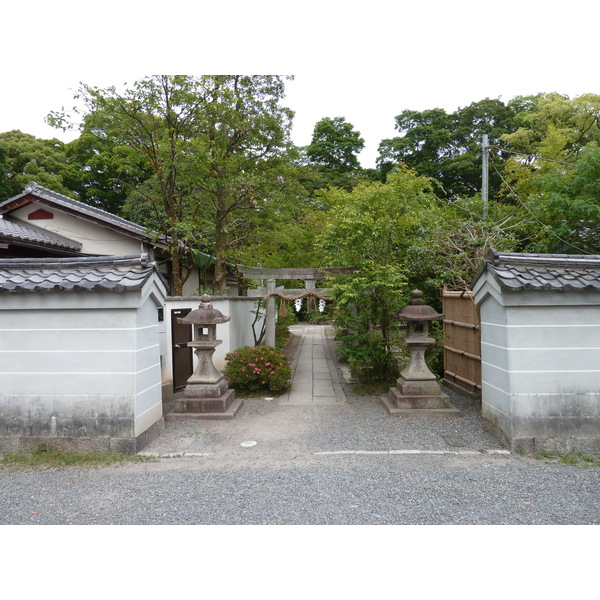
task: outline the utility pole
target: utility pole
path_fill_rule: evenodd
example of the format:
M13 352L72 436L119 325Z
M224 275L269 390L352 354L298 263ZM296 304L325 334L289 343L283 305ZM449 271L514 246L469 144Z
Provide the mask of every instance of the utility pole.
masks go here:
M488 161L489 149L488 134L483 134L482 141L482 191L483 213L483 217L484 223L487 219L488 205Z

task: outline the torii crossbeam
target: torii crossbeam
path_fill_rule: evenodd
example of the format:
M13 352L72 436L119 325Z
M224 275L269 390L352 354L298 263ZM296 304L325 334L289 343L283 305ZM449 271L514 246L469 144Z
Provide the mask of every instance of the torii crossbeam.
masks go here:
M303 296L313 296L326 299L330 297L326 290L320 289L318 294L316 290L316 281L336 276L350 274L357 271L357 267L319 268L276 268L272 269L256 267L246 267L238 264L237 269L245 278L266 281L266 315L265 341L267 345L275 347L276 314L275 297L282 295L275 291L276 280L294 280L298 279L305 280L305 290L286 290L285 299Z

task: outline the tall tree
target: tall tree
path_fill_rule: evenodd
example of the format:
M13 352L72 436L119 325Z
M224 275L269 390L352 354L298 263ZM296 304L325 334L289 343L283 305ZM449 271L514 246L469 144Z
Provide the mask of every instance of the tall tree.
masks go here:
M326 118L321 119L315 126L311 143L307 149L307 156L312 163L340 172L349 172L359 168L360 164L357 156L364 147L364 140L351 124L342 117Z
M554 93L524 98L517 98L508 104L516 109L515 122L517 126L513 133L506 132L502 137L503 141L508 143L512 149L531 154L544 150L557 153L564 152L563 158L569 155L574 156L591 141L600 142L600 94L585 94L571 100L568 96Z
M6 199L11 197L11 188L9 178L9 169L8 164L7 153L5 149L0 145L0 202Z
M514 131L516 127L513 121L515 111L498 99L484 99L449 114L438 108L421 111L406 110L396 117L396 129L401 133L398 137L382 140L379 149L380 154L377 163L382 172L386 173L396 164L403 163L415 169L419 174L433 178L439 183L438 194L451 199L477 194L481 189L481 143L483 134L488 134L490 144L498 144L502 135ZM500 187L500 180L495 172L490 172L490 188L495 192ZM504 157L499 155L498 160L503 161Z
M221 290L225 283L228 252L237 244L237 234L243 232L247 216L254 214L273 198L274 192L287 184L280 176L286 153L290 147L289 134L293 113L279 104L284 96L284 80L277 76L232 76L154 76L143 78L121 93L113 87L103 90L83 84L79 92L87 111L82 125L87 131L114 144L124 161L129 155L129 165L139 165L140 156L153 175L136 188L124 210L146 214L147 224L168 237L173 261L173 282L176 294L180 292L194 262L192 248L212 247L215 257L215 290ZM48 119L57 126L64 126L68 116L53 112Z
M306 187L312 194L317 189L331 185L349 190L358 182L361 171L358 155L364 147L364 141L359 131L355 130L352 124L348 122L342 117L329 118L325 117L315 124L311 143L305 150L307 164L312 174L306 180Z
M68 182L73 176L73 169L67 160L65 144L57 139L46 140L37 138L32 135L15 130L0 134L0 150L4 153L7 172L5 187L6 198L20 194L31 180L57 192L73 197L77 196L68 186Z
M439 164L446 156L451 139L451 118L443 109L436 108L423 111L405 110L395 118L395 127L400 135L394 138L382 140L379 147L380 156L377 160L378 167L387 173L396 165L401 163L413 168L421 175L439 178Z
M597 183L600 160L600 95L588 94L572 99L559 94L541 94L529 99L525 110L517 114L518 130L502 137L503 144L514 153L503 169L505 200L522 208L521 250L539 252L598 252L600 235L600 203Z
M293 172L288 168L293 147L289 136L293 112L280 104L284 97L284 78L272 76L211 76L203 79L209 97L204 114L204 130L195 143L196 159L192 188L212 216L215 262L215 287L222 290L225 280L227 258L233 258L235 249L247 241L251 222L269 226L263 217L285 200L287 190L293 183Z
M65 145L66 159L73 168L72 175L66 182L69 188L76 192L81 201L114 214L124 216L123 211L125 202L134 189L152 176L152 172L140 155L133 155L129 150L123 155L123 148L116 145L105 137L100 137L84 126L78 138Z

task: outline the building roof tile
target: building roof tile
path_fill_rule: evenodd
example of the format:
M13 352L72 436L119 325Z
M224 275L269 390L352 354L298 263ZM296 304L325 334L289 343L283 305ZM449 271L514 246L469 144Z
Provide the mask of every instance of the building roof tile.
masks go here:
M155 262L149 262L146 254L131 256L56 258L32 259L0 259L0 293L15 293L61 291L107 291L120 293L138 290L146 283L153 273L160 275Z
M75 252L80 252L82 245L78 242L67 238L31 224L6 216L0 215L0 239L19 243L44 246L57 248Z
M493 250L484 260L477 278L487 271L492 275L502 288L514 291L532 290L561 291L595 291L600 292L600 255L535 254L517 253L504 253Z
M30 194L57 206L75 210L80 213L89 215L101 220L115 225L140 235L147 235L146 228L112 214L106 211L73 199L67 196L44 187L31 180L23 192L1 203L0 204L0 210L4 206L12 203L16 200Z

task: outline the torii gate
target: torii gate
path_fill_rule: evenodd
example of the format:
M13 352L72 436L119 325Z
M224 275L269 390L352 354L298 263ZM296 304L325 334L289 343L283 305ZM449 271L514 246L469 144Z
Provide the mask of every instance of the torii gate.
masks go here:
M266 311L265 344L271 346L275 346L276 314L275 296L288 300L293 300L305 297L313 297L326 300L331 298L328 290L319 288L319 293L316 292L316 280L352 273L356 271L357 267L323 268L277 268L271 269L252 267L246 267L238 265L237 269L245 278L266 281L266 293L263 297L266 301ZM305 280L305 289L285 289L285 294L276 291L276 280L295 280L298 279Z

